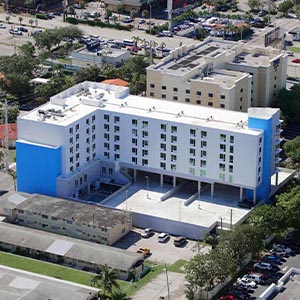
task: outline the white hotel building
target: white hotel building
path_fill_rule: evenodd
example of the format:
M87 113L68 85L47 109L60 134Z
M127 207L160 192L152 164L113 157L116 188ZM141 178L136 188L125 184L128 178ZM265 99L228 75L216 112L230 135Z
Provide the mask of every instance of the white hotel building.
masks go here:
M213 194L214 184L218 183L240 187L241 195L244 193L254 200L268 199L271 177L277 170L280 150L280 129L279 110L270 108L249 108L248 113L230 111L182 103L178 103L130 95L127 88L91 82L83 82L52 97L48 103L18 118L17 163L17 183L19 192L37 193L65 198L77 198L84 194L90 193L90 189L103 179L110 179L119 184L128 183L128 177L125 173L131 171L134 181L141 171L159 174L161 186L165 175L196 181L200 189L201 183L209 183Z

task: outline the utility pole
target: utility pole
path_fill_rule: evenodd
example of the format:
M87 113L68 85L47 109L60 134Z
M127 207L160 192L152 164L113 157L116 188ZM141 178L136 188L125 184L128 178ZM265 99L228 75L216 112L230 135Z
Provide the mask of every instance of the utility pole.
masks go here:
M167 265L165 261L165 268L166 276L167 286L168 300L170 300L170 296L169 283L168 274Z
M5 119L5 168L7 172L9 169L9 152L8 129L8 114L7 99L5 99L4 111Z

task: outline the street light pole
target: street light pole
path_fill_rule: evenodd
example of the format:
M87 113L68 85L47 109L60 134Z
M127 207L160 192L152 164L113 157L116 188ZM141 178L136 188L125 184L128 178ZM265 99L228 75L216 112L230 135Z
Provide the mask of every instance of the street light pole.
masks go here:
M149 198L149 177L147 176L145 176L146 182L147 197L148 200Z
M151 0L148 0L149 10L149 32L151 36L152 23L151 25L152 21L152 13Z
M168 300L170 300L170 296L169 283L168 274L167 265L165 261L165 268L164 268L166 275L167 286Z

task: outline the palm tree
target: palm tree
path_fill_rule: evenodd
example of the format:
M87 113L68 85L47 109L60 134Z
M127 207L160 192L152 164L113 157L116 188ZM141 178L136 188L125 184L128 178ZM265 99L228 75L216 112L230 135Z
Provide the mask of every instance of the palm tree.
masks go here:
M14 188L16 192L16 182L17 174L15 170L9 169L8 168L7 173L12 177L14 184Z
M118 277L114 270L106 265L104 265L101 269L99 274L95 275L91 280L91 285L92 285L98 288L102 288L102 294L104 298L107 292L111 295L114 287L118 289L120 288L120 287L117 281ZM99 293L100 295L100 290Z
M9 25L10 23L10 16L6 16L6 20Z
M126 294L119 290L116 291L112 293L112 297L111 300L128 300L127 296L126 295Z
M142 40L141 39L139 36L134 36L132 37L135 44L135 47L137 47L138 42Z
M28 21L31 27L33 27L34 20L33 19L29 19L29 21Z
M22 25L23 17L21 15L18 19L20 23L20 25Z
M142 13L142 18L146 19L147 17L148 19L149 14L148 10L143 10Z
M120 19L120 15L123 11L124 10L124 6L122 2L122 0L119 4L118 2L116 9L117 7L117 11L119 14L119 21Z

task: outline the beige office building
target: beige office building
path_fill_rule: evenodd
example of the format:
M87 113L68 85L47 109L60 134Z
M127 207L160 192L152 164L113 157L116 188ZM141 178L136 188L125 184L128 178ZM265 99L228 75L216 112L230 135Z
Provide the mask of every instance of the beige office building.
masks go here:
M171 52L169 56L161 60L158 64L152 65L147 68L147 96L166 100L184 102L225 109L246 112L248 108L252 106L263 107L271 106L273 100L279 90L285 87L287 68L287 55L282 53L278 49L268 48L252 48L247 44L229 41L213 39L208 39L196 45L182 46Z

